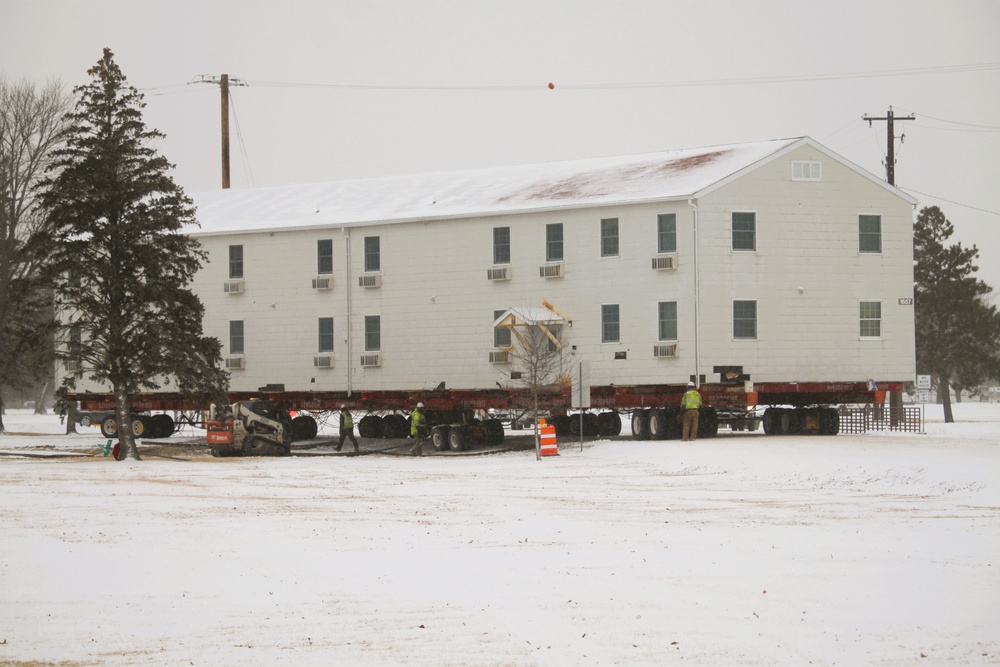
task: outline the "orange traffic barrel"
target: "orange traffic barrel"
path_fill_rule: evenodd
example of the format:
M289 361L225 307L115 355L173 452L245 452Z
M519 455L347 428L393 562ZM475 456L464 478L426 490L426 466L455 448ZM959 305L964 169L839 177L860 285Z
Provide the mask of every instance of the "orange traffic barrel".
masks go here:
M540 420L540 452L541 456L553 456L558 455L558 449L554 425L548 424L544 420Z

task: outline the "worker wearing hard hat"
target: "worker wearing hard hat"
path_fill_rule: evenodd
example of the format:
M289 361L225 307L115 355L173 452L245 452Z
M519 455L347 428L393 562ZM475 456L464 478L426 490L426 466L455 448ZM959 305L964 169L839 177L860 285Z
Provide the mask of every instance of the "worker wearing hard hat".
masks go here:
M422 450L428 434L427 421L423 410L424 406L422 402L418 402L411 414L411 436L415 438L415 443L411 449L410 454L416 456L422 456Z
M681 400L682 420L682 441L693 441L697 439L698 431L698 423L699 411L702 405L702 399L693 382L688 382L686 391Z
M355 454L359 452L359 445L354 433L353 417L351 413L346 407L343 403L340 407L340 429L339 442L336 451L340 452L347 437L353 442Z

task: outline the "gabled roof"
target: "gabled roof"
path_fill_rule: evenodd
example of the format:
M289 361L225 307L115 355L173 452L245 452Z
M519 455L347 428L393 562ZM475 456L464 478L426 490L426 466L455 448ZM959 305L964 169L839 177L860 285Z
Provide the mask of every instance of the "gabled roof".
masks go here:
M761 163L766 162L803 145L810 145L915 204L911 198L806 137L610 157L461 171L403 175L353 180L249 189L225 190L193 195L201 228L185 230L192 235L347 226L508 214L617 204L697 198Z

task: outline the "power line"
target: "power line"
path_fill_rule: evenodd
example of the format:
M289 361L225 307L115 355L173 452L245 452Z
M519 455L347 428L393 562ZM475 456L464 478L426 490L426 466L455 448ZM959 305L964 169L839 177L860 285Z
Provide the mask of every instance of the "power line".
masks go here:
M455 84L433 85L403 84L360 84L249 80L249 83L257 87L279 88L403 91L538 91L550 89L557 90L608 90L658 88L670 88L776 84L834 80L946 74L1000 70L1000 62L989 62L947 66L806 75L713 79L638 82L626 83L605 82L572 84L548 83L497 85L459 85ZM218 83L212 76L204 75L190 83ZM177 87L170 85L143 89L150 91L168 91ZM171 94L169 91L158 94Z
M896 186L902 190L934 199L940 201L996 216L1000 216L1000 212L993 211L943 198L932 194L926 193L910 188L900 186Z

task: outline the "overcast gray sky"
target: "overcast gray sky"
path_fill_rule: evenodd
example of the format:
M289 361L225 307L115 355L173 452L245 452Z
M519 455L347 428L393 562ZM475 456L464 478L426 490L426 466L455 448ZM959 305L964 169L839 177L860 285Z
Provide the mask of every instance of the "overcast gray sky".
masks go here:
M160 0L0 0L0 72L9 79L60 80L70 87L88 82L86 72L109 46L130 82L146 94L146 123L168 134L159 150L176 165L175 178L190 194L220 188L220 97L217 85L189 83L202 75L228 74L249 85L232 89L232 185L239 188L593 157L807 135L883 178L887 124L862 122L862 115L884 116L888 108L917 120L898 123L896 182L926 205L940 205L957 229L956 239L981 247L980 275L1000 290L1000 4L997 0L675 1L503 0L264 1Z

